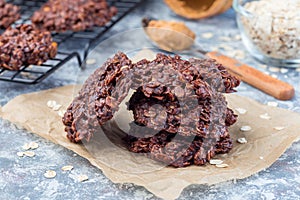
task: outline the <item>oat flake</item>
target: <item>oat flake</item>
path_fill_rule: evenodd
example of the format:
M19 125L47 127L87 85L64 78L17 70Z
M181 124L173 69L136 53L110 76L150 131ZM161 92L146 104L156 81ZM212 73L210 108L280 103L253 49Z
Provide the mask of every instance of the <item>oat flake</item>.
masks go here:
M87 59L86 62L86 64L91 65L96 63L96 59Z
M63 105L57 104L52 108L54 111L58 111L62 106Z
M47 106L50 108L52 108L56 105L56 101L52 100L50 100L47 102Z
M17 152L17 156L22 157L24 156L24 152Z
M29 150L31 148L29 144L30 143L26 143L21 147L25 150Z
M27 151L23 152L25 156L30 157L34 157L35 155L35 153L31 151Z
M241 131L246 132L252 130L252 128L250 126L246 125L247 126L242 126L240 129Z
M213 37L214 36L213 33L209 32L205 33L204 32L201 36L206 39L209 39Z
M235 35L234 39L235 37L235 41L236 39L237 41L241 40L241 35Z
M275 74L270 75L274 78L278 78L279 77Z
M73 166L69 165L65 165L67 166L63 166L61 169L64 171L71 171L73 168Z
M269 120L270 118L271 120L271 116L268 115L268 113L266 113L261 115L260 114L260 118Z
M221 36L218 38L222 41L229 42L231 41L231 38L226 36Z
M230 166L227 164L216 164L218 165L214 165L218 168L226 168Z
M274 130L280 131L286 128L282 126L278 126L273 128L276 129Z
M269 71L272 72L279 72L281 70L279 68L275 67L269 67Z
M281 68L280 71L283 75L284 74L288 72L288 69L284 68Z
M218 159L212 159L208 162L212 165L219 165L223 163L223 161Z
M52 170L48 170L44 173L44 177L48 178L51 179L49 178L54 178L56 176L56 172Z
M59 110L58 113L59 116L62 117L63 117L66 111L64 110Z
M267 102L267 105L273 107L277 107L278 105L278 103L276 102Z
M29 143L30 149L32 149L33 150L38 148L40 146L35 142L31 142Z
M235 108L236 111L240 114L244 114L248 111L246 109L242 108Z
M237 142L241 144L246 144L247 142L246 138L239 138L238 137Z
M89 179L87 175L79 175L78 178L79 181L82 182L87 181Z

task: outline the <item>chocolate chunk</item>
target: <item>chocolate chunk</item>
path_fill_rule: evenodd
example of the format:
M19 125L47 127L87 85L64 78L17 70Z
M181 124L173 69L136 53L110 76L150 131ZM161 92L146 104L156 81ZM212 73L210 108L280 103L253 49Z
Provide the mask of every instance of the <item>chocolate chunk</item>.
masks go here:
M3 68L11 70L19 70L21 66L26 65L32 64L39 65L51 58L55 58L57 51L57 45L52 39L50 32L46 31L41 31L34 29L32 25L24 24L23 25L19 25L15 28L9 27L0 37L0 68Z

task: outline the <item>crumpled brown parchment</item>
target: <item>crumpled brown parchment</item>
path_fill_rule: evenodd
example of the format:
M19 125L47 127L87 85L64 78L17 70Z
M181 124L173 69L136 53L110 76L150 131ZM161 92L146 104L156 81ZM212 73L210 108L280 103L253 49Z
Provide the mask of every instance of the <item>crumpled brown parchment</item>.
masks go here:
M234 146L229 154L220 155L216 156L230 166L226 168L218 168L208 164L205 166L193 166L177 169L163 166L143 156L133 156L133 154L112 144L110 140L102 135L97 134L89 145L71 143L65 136L64 127L58 112L51 109L46 105L49 100L53 100L62 105L61 110L65 110L79 90L81 86L65 86L59 88L21 95L13 99L0 109L0 117L10 121L23 127L27 130L73 151L89 160L91 164L99 168L112 182L119 183L133 183L144 187L157 196L166 199L174 199L178 197L184 188L192 184L214 184L230 180L246 178L258 172L267 168L278 159L278 158L292 143L300 138L300 115L296 113L283 109L260 104L248 98L235 95L234 94L226 95L229 105L234 110L237 108L243 108L247 110L246 114L240 114L237 123L230 128L230 133L234 142ZM116 122L121 127L125 128L126 124L119 119L131 118L123 105L118 113L115 114L116 118L111 125L112 130L118 131L119 129L115 127ZM137 54L133 60L137 61L145 57L149 59L155 58L153 52L149 51L144 51ZM238 144L235 139L244 137L249 141L245 144ZM246 132L240 131L240 128L245 125L251 126L253 130ZM267 113L272 119L263 119L259 116ZM275 127L285 127L281 130L276 130Z
M195 166L177 169L165 167L155 171L151 171L144 173L130 173L133 171L128 168L128 173L125 172L128 167L136 166L138 168L143 168L142 164L136 162L136 160L130 160L131 156L128 156L129 159L123 159L123 168L118 170L109 166L109 163L100 162L82 145L76 144L69 142L65 136L64 127L57 112L47 107L48 100L54 100L59 104L63 105L61 109L66 109L73 97L79 87L71 86L67 86L49 90L17 96L1 109L0 116L5 119L22 126L29 131L67 148L86 158L95 166L102 170L105 175L112 181L116 183L132 183L143 186L151 192L159 197L170 199L177 198L185 187L192 184L214 184L233 179L241 179L252 175L270 166L300 135L300 115L284 109L262 105L248 98L235 95L226 95L231 108L243 108L247 110L247 114L239 115L238 121L230 130L233 140L244 136L249 142L245 144L240 144L234 141L234 149L228 154L218 156L230 167L226 168L217 168L209 164L203 167ZM102 160L118 159L118 151L109 151L104 146L102 155L107 157ZM252 126L252 130L248 132L242 132L238 129L244 125ZM267 113L272 117L269 120L260 118L260 115ZM273 128L279 126L286 127L279 131Z

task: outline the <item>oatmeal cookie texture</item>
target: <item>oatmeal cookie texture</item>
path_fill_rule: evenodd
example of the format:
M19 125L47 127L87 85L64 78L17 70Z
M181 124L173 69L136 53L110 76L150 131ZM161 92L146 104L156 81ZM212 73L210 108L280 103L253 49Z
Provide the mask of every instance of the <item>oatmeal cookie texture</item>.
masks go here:
M251 40L259 50L264 54L273 58L284 59L296 59L300 58L300 11L299 13L300 5L300 1L290 0L283 1L279 0L261 0L259 1L253 1L249 2L244 5L245 10L251 13L251 17L241 16L241 23L242 23L246 33Z
M50 0L42 6L40 10L36 11L33 15L31 19L32 23L39 28L44 29L49 31L62 32L69 30L74 31L81 31L89 29L95 26L103 26L110 21L113 16L116 15L117 11L116 7L109 7L105 0Z
M19 25L15 28L9 27L0 37L0 68L3 68L11 70L19 70L23 65L27 65L32 64L39 65L51 58L55 58L57 51L57 45L52 39L50 32L46 31L42 31L36 30L32 25L24 24L23 25Z
M20 12L19 14L20 9L19 7L10 3L6 3L6 1L4 0L0 0L0 28L7 28L13 23L20 18Z
M227 107L227 103L222 93L230 93L239 85L239 81L225 70L223 66L210 59L196 59L184 60L177 56L172 57L158 53L153 61L144 60L134 63L123 53L118 53L88 78L78 95L67 109L63 119L67 136L72 142L89 141L101 125L112 119L120 104L128 94L130 89L135 91L127 104L128 110L132 111L134 119L130 124L130 130L123 139L129 151L140 153L174 167L183 167L191 165L203 165L218 153L227 153L232 147L232 142L227 128L236 122L237 116Z

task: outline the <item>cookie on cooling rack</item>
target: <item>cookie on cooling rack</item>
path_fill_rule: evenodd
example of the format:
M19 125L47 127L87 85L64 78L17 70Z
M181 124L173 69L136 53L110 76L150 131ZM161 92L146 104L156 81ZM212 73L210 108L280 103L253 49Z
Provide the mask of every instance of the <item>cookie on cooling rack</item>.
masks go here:
M15 28L9 27L0 37L0 68L4 68L10 70L19 70L22 66L32 64L39 65L48 60L55 57L57 52L57 44L52 41L52 37L50 32L46 31L42 31L35 29L32 25L26 24L22 24L24 25L19 25Z
M13 23L20 18L20 14L19 12L20 8L18 6L8 3L7 4L5 0L0 0L0 28L4 28L4 29L8 27Z
M109 7L105 0L63 0L65 1L57 0L50 0L42 6L40 10L36 11L33 15L31 19L32 23L40 29L49 30L47 31L64 32L70 30L75 32L89 29L95 26L103 26L110 21L113 16L117 14L117 9L114 7Z

